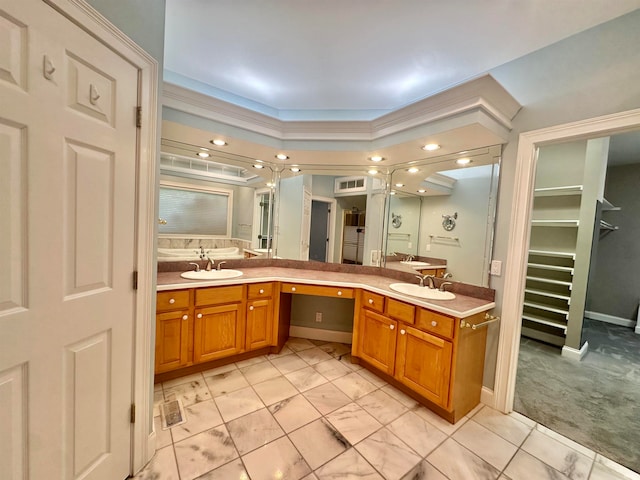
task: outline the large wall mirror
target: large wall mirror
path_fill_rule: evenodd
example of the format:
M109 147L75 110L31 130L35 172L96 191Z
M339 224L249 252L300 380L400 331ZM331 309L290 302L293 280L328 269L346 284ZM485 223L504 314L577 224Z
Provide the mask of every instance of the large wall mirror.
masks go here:
M394 167L390 177L390 188L388 206L386 214L384 243L386 267L404 269L410 267L422 271L437 270L439 275L448 274L453 280L483 286L488 286L499 170L501 146L493 146L441 157L424 162L413 162Z
M211 259L274 258L366 265L414 270L400 261L408 257L441 259L446 266L441 272L453 275L453 280L484 286L488 285L488 266L491 249L500 146L488 147L389 167L379 166L374 174L360 167L345 165L286 165L218 151L166 138L162 142L159 213L158 261Z

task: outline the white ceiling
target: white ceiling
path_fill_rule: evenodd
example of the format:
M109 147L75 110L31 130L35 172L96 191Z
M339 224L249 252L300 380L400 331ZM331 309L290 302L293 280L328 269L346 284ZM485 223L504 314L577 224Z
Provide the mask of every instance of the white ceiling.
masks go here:
M166 0L165 80L285 120L369 120L481 75L496 67L584 30L639 8L640 0L400 0L184 0Z

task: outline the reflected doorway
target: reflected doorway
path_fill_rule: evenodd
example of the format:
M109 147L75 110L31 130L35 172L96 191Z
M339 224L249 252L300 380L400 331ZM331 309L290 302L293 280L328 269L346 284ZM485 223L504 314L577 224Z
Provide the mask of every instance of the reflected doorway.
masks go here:
M309 247L309 260L324 262L333 262L334 240L334 231L336 204L335 199L312 196L310 230Z

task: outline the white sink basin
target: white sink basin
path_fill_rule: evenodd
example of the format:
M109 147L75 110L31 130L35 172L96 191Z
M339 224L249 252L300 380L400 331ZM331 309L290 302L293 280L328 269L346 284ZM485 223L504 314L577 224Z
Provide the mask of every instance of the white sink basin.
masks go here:
M429 287L422 287L416 284L404 283L394 283L388 287L397 292L429 300L452 300L457 297L451 292L428 288Z
M186 279L203 280L213 280L234 278L242 276L243 272L237 270L229 269L222 269L220 270L212 270L189 271L181 273L181 277Z
M420 261L401 261L400 263L411 267L415 269L420 269L428 267L432 264L429 263Z

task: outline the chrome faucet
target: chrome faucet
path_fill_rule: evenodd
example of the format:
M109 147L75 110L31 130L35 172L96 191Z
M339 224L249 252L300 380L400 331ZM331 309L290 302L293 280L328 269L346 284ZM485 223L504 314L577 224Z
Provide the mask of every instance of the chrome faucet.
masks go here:
M205 269L207 271L211 271L214 265L214 263L209 257L205 256L207 260L207 263Z
M442 278L444 279L451 278L453 277L452 273L448 272L449 273L445 273Z
M427 280L428 284L428 288L430 288L434 289L435 287L434 278L436 277L433 275L424 275L424 279Z
M228 263L225 261L219 261L217 265L216 270L221 270L222 263L223 264Z
M439 290L443 292L446 291L445 288L446 285L453 285L453 283L451 282L442 282L440 285Z
M189 265L193 265L195 266L195 270L193 271L198 272L200 271L200 267L199 264L198 264L194 262L189 262Z
M406 263L407 262L413 261L415 257L412 255L407 255L407 257L405 259Z

